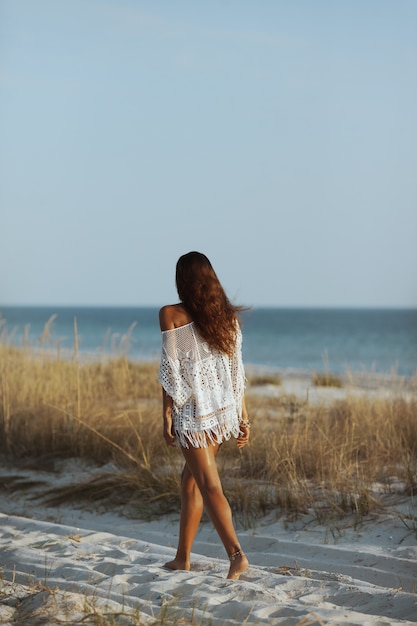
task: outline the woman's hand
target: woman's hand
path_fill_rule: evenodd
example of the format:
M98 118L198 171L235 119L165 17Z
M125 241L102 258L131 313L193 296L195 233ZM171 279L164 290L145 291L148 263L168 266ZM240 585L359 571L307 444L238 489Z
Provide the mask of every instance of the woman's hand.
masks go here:
M171 446L175 446L175 440L176 438L172 431L172 420L169 416L164 418L163 427L163 435L167 445Z
M248 418L248 414L246 406L246 401L244 396L242 402L242 410L240 419L239 424L239 428L240 432L238 437L236 441L237 441L237 447L241 448L248 444L249 440L250 432L250 424Z
M250 432L250 425L240 424L239 426L240 432L238 437L236 441L237 442L237 446L239 449L243 447L248 444L249 440Z
M173 401L171 397L167 395L164 389L162 389L163 405L163 436L168 446L174 446L176 438L172 431L173 424L172 423L172 413Z

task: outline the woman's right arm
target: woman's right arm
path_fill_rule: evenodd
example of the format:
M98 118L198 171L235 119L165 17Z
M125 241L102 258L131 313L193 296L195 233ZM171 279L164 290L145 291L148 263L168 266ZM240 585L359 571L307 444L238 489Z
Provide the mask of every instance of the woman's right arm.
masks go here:
M166 305L160 309L159 313L159 317L160 327L161 331L171 330L175 327L173 319L174 311L174 307L171 305Z
M173 399L168 395L164 389L162 389L163 411L163 435L165 440L168 445L173 446L175 445L175 436L172 431L172 413Z
M175 436L172 432L172 413L173 401L172 397L168 395L164 388L162 388L163 421L163 435L165 440L168 445L173 446L175 441ZM170 330L174 328L174 325L172 317L173 311L173 306L168 305L161 308L159 312L159 319L161 332L162 331Z

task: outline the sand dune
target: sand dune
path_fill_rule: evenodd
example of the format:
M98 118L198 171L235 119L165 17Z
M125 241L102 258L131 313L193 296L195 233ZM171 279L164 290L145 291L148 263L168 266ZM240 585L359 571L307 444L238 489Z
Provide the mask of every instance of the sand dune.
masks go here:
M252 529L238 532L251 566L239 582L225 579L228 567L222 547L210 524L203 524L195 542L191 572L169 572L162 565L173 556L178 521L174 515L150 523L112 513L66 507L51 508L40 507L29 490L18 497L3 498L0 519L0 544L2 579L0 583L0 624L52 625L62 623L71 625L93 623L94 616L105 615L116 624L152 624L156 618L167 623L226 625L261 624L279 625L336 624L351 625L405 625L417 622L417 545L415 529L407 529L396 510L367 522L356 529L345 522L343 527L328 529L307 516L291 524L270 519ZM410 512L414 502L405 499L401 506ZM32 481L37 472L31 472Z

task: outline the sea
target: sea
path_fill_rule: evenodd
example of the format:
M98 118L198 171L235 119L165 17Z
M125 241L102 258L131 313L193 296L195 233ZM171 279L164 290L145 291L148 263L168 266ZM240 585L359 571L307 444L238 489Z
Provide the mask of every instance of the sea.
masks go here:
M243 353L245 364L269 371L286 372L325 372L340 373L353 372L394 374L410 377L417 373L417 309L254 308L242 313ZM13 306L0 306L0 332L2 341L15 346L56 351L62 358L72 354L126 356L133 360L146 361L159 361L161 344L157 307Z

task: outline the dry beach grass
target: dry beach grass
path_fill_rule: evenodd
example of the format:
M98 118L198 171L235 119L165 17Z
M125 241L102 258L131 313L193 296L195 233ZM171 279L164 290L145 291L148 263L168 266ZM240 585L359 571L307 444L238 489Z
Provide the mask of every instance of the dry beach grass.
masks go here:
M157 364L132 363L125 357L81 363L78 358L63 361L49 352L15 349L4 342L0 347L0 452L14 459L30 458L40 464L54 458L78 457L100 463L114 462L115 475L96 478L93 484L75 486L70 492L49 494L50 498L114 497L135 498L143 514L162 514L178 508L179 465L180 459L177 451L167 449L161 436L160 415L160 390L157 380ZM353 513L358 519L381 506L383 494L414 493L417 487L417 399L395 394L389 397L375 398L349 396L329 404L313 404L293 396L269 397L252 391L248 386L248 405L253 426L251 445L241 453L228 441L228 453L220 456L221 469L225 479L225 488L234 509L246 523L272 510L293 516L312 509L320 520L333 520Z
M397 623L377 617L386 613L407 620L412 615L417 584L413 587L412 547L402 549L410 551L410 559L382 556L388 562L379 568L356 565L369 558L357 548L339 549L335 554L341 565L334 566L331 552L308 545L311 535L299 544L288 541L282 528L258 534L255 527L266 519L281 519L292 528L305 518L326 528L325 536L341 537L347 528L359 528L365 519L375 520L417 489L417 402L412 380L405 393L399 385L389 395L356 395L345 390L329 402L313 402L310 395L286 393L282 379L274 375L249 377L247 392L252 425L251 445L239 452L231 441L219 457L221 475L239 527L243 533L253 566L247 581L229 590L222 578L222 567L209 557L216 556L206 528L198 542L199 564L194 572L173 576L160 568L170 548L162 548L173 530L167 521L179 511L180 453L165 446L161 433L160 398L156 363L133 363L125 356L81 360L75 345L73 358L64 359L48 350L15 349L4 336L0 348L0 451L4 472L0 479L0 497L11 498L25 492L23 512L11 505L1 512L4 578L0 567L0 622L33 624L166 625L285 624L296 626L339 624L343 613L347 624L362 623L363 615L354 609L358 598L370 596L369 624ZM43 523L36 507L69 507L70 520L83 501L93 510L92 518L76 531L58 516L59 524ZM94 532L97 506L112 513L122 505L135 522L110 521L111 533ZM412 508L393 514L403 529L407 545L417 538L417 520ZM93 472L74 472L74 480L62 480L56 472L57 463L65 470L76 465L95 468ZM407 580L407 594L384 588L392 585L390 568L395 568L395 580ZM382 586L369 593L374 576L380 576ZM139 519L152 521L148 532L145 525L134 531ZM292 567L281 565L289 555L297 559ZM38 475L52 477L36 486ZM335 612L339 590L342 610ZM291 599L293 595L305 599L306 604ZM168 525L162 534L157 524Z

